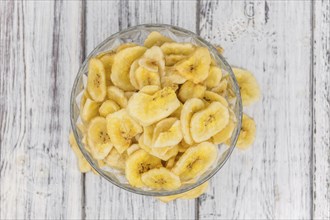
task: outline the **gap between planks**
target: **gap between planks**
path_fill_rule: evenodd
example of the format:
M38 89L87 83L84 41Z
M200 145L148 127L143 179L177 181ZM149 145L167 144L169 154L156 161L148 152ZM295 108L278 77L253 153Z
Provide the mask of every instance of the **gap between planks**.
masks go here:
M200 21L201 7L201 3L200 1L202 0L196 0L196 34L199 35L200 35ZM199 220L200 216L200 211L199 213L200 209L199 211L200 207L199 205L200 203L199 198L196 198L195 201L195 220Z
M310 96L310 112L312 113L310 119L310 124L311 128L310 135L310 143L311 147L310 152L310 161L311 159L310 168L310 219L313 219L314 214L313 210L314 202L314 196L313 198L314 190L314 121L315 117L314 106L315 83L314 78L314 1L312 0L310 2L310 26L311 30L310 49L310 81L310 86L309 90Z
M86 1L82 1L81 4L81 46L81 50L80 55L81 53L80 63L82 64L84 61L86 57L86 14ZM82 185L82 191L81 210L81 219L84 220L86 219L86 208L85 210L86 204L86 189L85 185L86 175L85 173L82 173L82 179L81 177Z

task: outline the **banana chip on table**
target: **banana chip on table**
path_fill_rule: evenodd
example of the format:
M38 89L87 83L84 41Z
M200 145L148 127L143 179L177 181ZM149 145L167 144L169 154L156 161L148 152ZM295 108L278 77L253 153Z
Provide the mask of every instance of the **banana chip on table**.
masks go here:
M84 134L83 138L82 138L81 142L84 146L87 152L91 154L92 154L92 152L88 142L87 134Z
M73 132L70 132L69 139L70 144L78 160L78 165L80 172L85 173L91 171L91 169L92 169L90 165L81 152L74 137Z
M197 198L203 194L207 190L209 183L208 181L195 188L184 193L179 194L170 196L157 197L159 200L166 203L172 201L176 199L193 199Z
M255 139L256 127L254 120L247 115L245 114L243 114L241 131L240 132L236 145L237 148L242 149L246 149L252 145Z
M151 190L174 190L186 185L190 185L196 183L202 175L207 173L215 164L220 153L217 144L229 144L238 121L233 110L234 97L232 85L228 73L217 64L207 48L187 43L175 42L171 39L157 32L151 32L142 46L134 42L121 44L114 50L101 53L89 60L87 84L85 90L81 93L80 106L80 117L77 126L82 136L81 142L100 167L109 167L124 175L131 186ZM240 90L244 107L250 105L258 100L260 96L260 90L256 80L251 73L243 69L233 68ZM244 114L242 120L242 125L236 146L240 149L245 149L252 145L255 139L256 125L252 118ZM207 182L187 192L172 196L158 197L161 201L168 202L175 199L193 199L204 193L208 186ZM78 159L79 168L83 173L93 170L81 152L71 132L70 137L70 143Z
M243 106L248 106L254 103L259 100L260 96L260 89L258 84L254 76L248 71L242 69L236 68L232 68L233 72L235 76L240 89Z
M216 45L215 47L218 52L218 53L223 54L224 53L224 49L220 46L218 46Z

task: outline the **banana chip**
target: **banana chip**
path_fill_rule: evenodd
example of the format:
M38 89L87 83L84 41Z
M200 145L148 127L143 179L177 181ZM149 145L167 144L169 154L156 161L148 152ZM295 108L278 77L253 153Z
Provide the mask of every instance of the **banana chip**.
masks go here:
M220 131L228 124L229 120L229 113L227 107L222 104L219 102L212 102L211 104L204 109L198 112L197 112L192 116L190 124L190 129L191 135L193 140L197 143L208 140L211 137Z
M131 185L137 187L143 187L144 185L141 178L143 174L152 169L157 168L162 166L161 161L160 159L153 156L149 154L145 151L141 149L135 152L129 157L128 158L126 162L125 173L126 171L126 177Z
M162 190L160 189L169 190L173 190L178 188L181 186L181 182L179 177L167 169L162 167L160 168L156 168L148 171L141 176L142 182L148 187L155 189Z
M217 147L213 144L209 142L204 142L194 146L193 146L186 150L180 158L172 169L172 172L179 176L182 181L190 180L203 174L214 162L217 157L218 152Z
M79 130L82 137L81 142L100 167L106 167L117 170L117 174L124 174L130 186L152 190L175 190L184 185L190 185L196 183L202 175L208 173L217 160L219 152L217 144L229 144L234 131L237 125L237 119L233 110L236 99L229 74L222 71L221 67L207 48L187 43L174 42L173 40L155 31L146 36L143 47L133 42L121 44L113 51L102 52L89 60L88 77L84 79L85 90L76 98L80 100L80 118L76 126ZM243 105L248 106L260 99L260 90L256 80L250 72L242 69L233 68L240 89ZM244 113L242 121L242 126L236 146L240 149L245 149L252 145L255 139L256 127L254 120ZM208 186L207 182L185 193L157 198L164 202L168 202L175 199L193 199L204 193ZM70 137L70 144L78 159L79 168L81 172L87 172L91 170L96 174L82 154L71 132ZM222 53L223 49L219 47L217 52Z
M189 99L189 100L185 102L182 108L180 119L181 121L182 130L184 141L188 144L193 144L194 142L191 135L190 129L191 119L194 114L204 108L204 103L202 100L195 98L191 99Z
M99 109L99 112L100 116L105 117L109 114L112 113L113 113L119 110L120 109L119 105L115 102L111 100L106 100L108 101L103 102Z
M100 103L94 101L88 98L87 98L84 105L80 115L82 119L85 123L87 123L93 118L99 115L99 111L98 110L100 106Z
M231 69L233 70L235 76L240 89L241 94L242 102L244 106L248 106L254 103L260 99L260 89L258 84L254 76L248 71L242 69L236 68Z
M145 47L137 46L134 47L129 47L124 49L120 51L115 55L114 60L111 71L111 79L114 85L125 91L132 91L136 89L133 86L130 81L129 74L130 68L132 64L134 61L142 56L146 50L147 49Z
M151 48L153 46L160 46L166 42L173 42L173 40L169 38L164 36L158 32L154 31L149 34L144 43L144 46L148 48Z
M222 73L221 68L220 68L216 66L211 66L209 72L208 76L204 82L205 85L209 88L213 88L217 86L219 84L222 77Z
M85 159L78 146L74 136L72 131L71 133L70 131L69 140L70 144L78 160L78 165L80 172L85 173L90 171L91 169L91 167L87 160Z
M130 146L135 135L136 135L143 132L142 128L134 119L129 116L125 108L121 110L116 112L108 115L106 119L107 121L107 131L114 146L119 153L122 153Z
M92 99L97 102L102 102L106 96L106 75L105 68L101 60L100 60L96 58L92 58L89 62L88 77L87 86L87 90Z
M240 132L236 145L239 149L246 149L252 145L255 139L256 127L254 120L247 115L245 114L243 114L241 131Z
M159 148L168 146L172 146L176 145L181 142L182 138L183 138L181 129L181 125L180 121L176 118L172 117L173 118L168 118L161 120L163 121L158 122L154 129L153 134L152 147Z
M104 159L109 153L113 146L110 139L109 135L107 133L107 123L105 118L101 117L95 117L91 122L88 128L88 136L87 134L88 140L88 144L90 145L92 154L95 159L100 160Z
M164 43L161 47L162 50L165 55L165 56L172 55L186 55L184 56L190 55L194 52L196 47L193 45L189 43L182 43L170 42L166 42L168 43Z
M158 91L152 95L149 95L142 92L138 92L131 97L128 103L127 108L128 113L143 126L147 126L152 124L168 116L176 110L180 105L180 103L173 89L167 87Z
M179 194L170 196L158 197L156 198L159 199L161 201L166 203L172 201L176 199L193 199L197 198L203 194L207 190L209 183L208 181L195 188L184 193Z
M189 99L194 98L203 98L204 94L206 90L206 87L202 85L198 84L194 84L194 83L190 81L186 81L181 87L178 94L178 99L179 97L180 101L184 102Z
M112 149L109 154L108 154L104 160L105 164L113 168L120 170L125 170L125 165L127 158L128 157L126 153L121 154L115 149L117 148L112 148Z
M195 50L195 52L190 57L178 63L174 66L180 75L184 76L187 80L191 80L193 82L197 84L204 81L208 76L210 67L211 59L210 54L207 48L200 47Z

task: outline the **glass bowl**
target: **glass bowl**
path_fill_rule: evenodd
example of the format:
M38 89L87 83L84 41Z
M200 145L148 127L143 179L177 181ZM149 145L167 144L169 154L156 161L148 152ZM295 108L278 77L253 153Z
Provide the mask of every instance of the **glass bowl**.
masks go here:
M151 196L168 196L186 192L200 185L208 180L218 172L223 166L230 156L234 148L241 128L242 108L241 98L238 86L234 75L230 66L223 57L211 44L192 32L178 27L162 24L145 24L132 27L112 35L101 43L90 53L81 66L75 79L71 93L70 108L70 116L72 129L76 140L81 151L84 156L90 164L100 175L113 184L121 188L134 193ZM88 60L92 57L102 52L113 50L122 43L132 42L137 43L142 45L148 34L153 31L157 31L164 35L169 37L178 42L189 42L195 45L203 46L208 48L213 58L217 64L221 68L224 75L227 75L231 98L229 104L236 116L237 120L235 128L230 141L230 146L222 145L218 145L219 150L219 154L215 164L194 183L187 184L183 185L178 189L170 191L160 190L162 191L133 187L128 183L123 173L114 169L106 167L101 168L85 148L81 141L83 136L75 124L80 120L79 113L80 99L87 82L88 66Z

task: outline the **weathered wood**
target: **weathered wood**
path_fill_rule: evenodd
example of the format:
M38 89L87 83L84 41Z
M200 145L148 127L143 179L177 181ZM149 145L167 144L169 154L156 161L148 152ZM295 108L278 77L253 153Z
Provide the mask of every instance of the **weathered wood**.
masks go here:
M330 4L329 0L313 1L206 1L202 0L186 1L141 1L34 1L0 1L0 219L178 219L243 219L330 219L330 213L330 110L330 74L329 45ZM82 61L95 46L108 36L126 27L144 23L160 23L173 24L197 32L207 39L224 47L226 57L231 64L247 68L255 74L264 93L260 102L246 110L258 123L257 139L252 149L242 152L235 150L230 160L211 182L211 188L197 201L180 201L164 204L152 198L133 194L120 189L91 173L82 176L78 171L76 160L68 145L69 119L69 96L74 78Z
M122 1L118 2L114 1L103 1L96 4L87 1L86 28L86 51L89 52L99 43L107 37L116 32L129 26L146 23L165 23L179 25L183 27L194 31L195 27L195 19L194 21L196 3L191 1L186 2L168 1ZM109 218L118 219L193 219L195 216L195 201L181 201L165 204L153 198L130 193L113 185L100 177L96 176L91 173L86 175L86 219L105 219ZM186 8L190 8L190 12L184 13Z
M263 94L261 100L255 105L243 110L254 117L257 125L257 137L254 146L249 150L242 152L236 149L231 158L225 166L215 177L212 182L212 188L200 201L199 215L201 219L300 219L311 219L312 202L311 197L311 160L312 140L311 136L312 102L310 94L311 84L310 72L311 30L311 3L307 1L260 1L256 2L248 1L201 1L200 35L224 47L225 51L224 55L231 64L244 67L252 71L255 75L260 85Z
M69 96L73 79L79 67L80 41L80 2L40 2L0 1L0 86L1 90L0 113L0 205L0 219L56 219L81 218L81 174L78 173L75 158L69 147L68 141L69 123Z
M313 2L314 25L313 34L313 99L314 97L313 104L313 141L314 145L313 152L313 169L314 173L313 180L313 215L314 219L330 219L330 1L325 0L323 1L317 1Z

